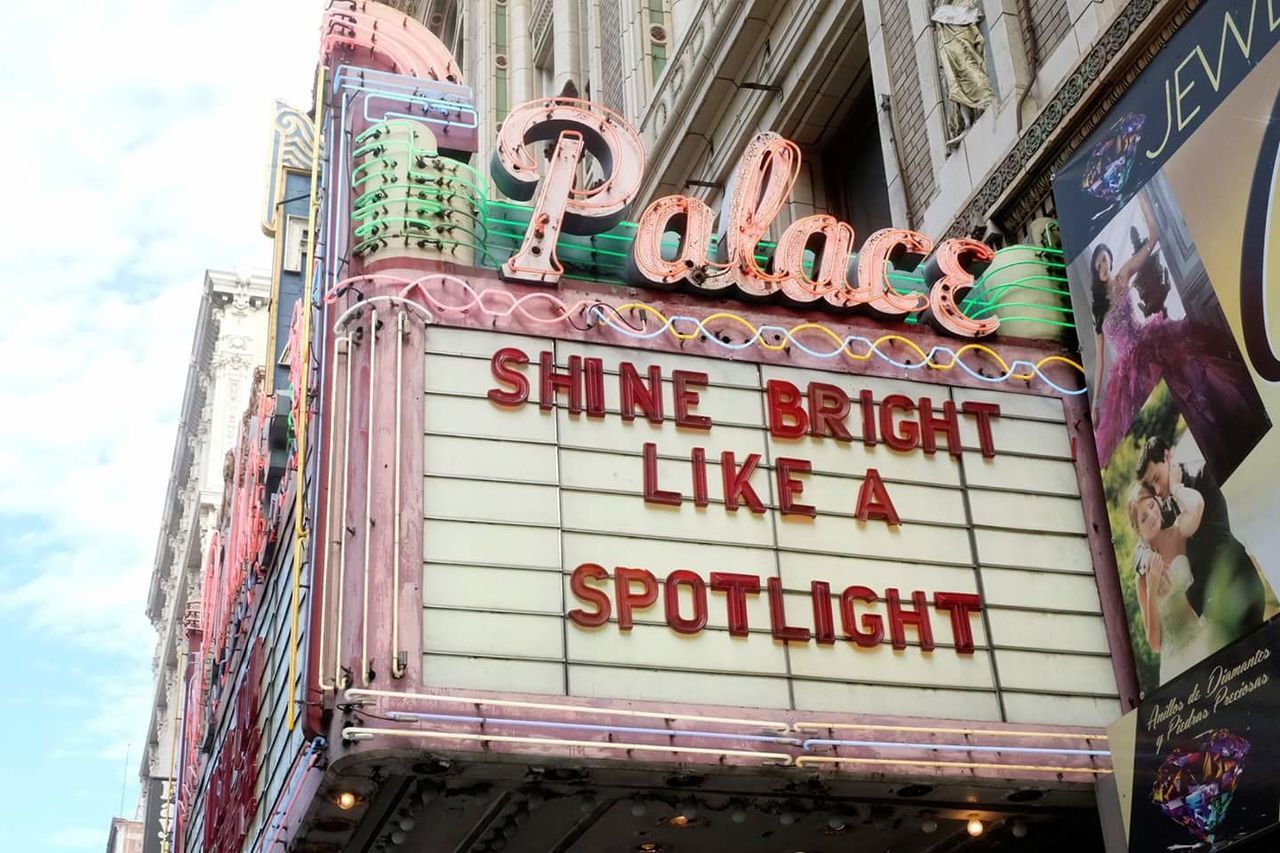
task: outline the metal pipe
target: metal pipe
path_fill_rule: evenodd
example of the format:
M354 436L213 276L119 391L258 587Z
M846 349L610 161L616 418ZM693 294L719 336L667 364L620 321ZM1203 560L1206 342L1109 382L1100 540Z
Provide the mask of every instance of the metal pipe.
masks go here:
M392 614L391 677L398 679L405 675L406 665L400 662L400 574L402 535L401 524L402 410L403 384L403 351L407 335L406 312L402 309L397 314L396 381L394 435L393 488Z
M352 367L351 336L343 337L347 344L347 354L345 376L345 406L342 466L342 489L341 512L337 531L339 555L338 562L338 597L335 624L334 669L334 682L339 690L350 685L342 672L342 643L345 596L346 555L349 484L348 472L349 468L352 420L351 409L353 373Z
M368 414L367 418L365 496L364 553L363 580L361 677L363 685L371 684L368 647L369 619L369 584L371 561L371 539L374 525L372 516L374 431L376 403L377 355L377 340L378 318L376 308L370 308L369 332L368 389L367 398Z
M984 762L954 762L925 760L819 756L800 756L795 761L795 766L804 767L815 764L839 764L894 765L932 767L952 767L968 769L1020 770L1055 773L1078 773L1095 775L1107 775L1113 772L1111 768L1092 768L1051 765L1031 765Z
M311 285L315 270L315 234L319 201L317 190L321 165L320 128L322 119L325 68L322 62L317 68L314 107L316 131L313 135L308 226L308 234L313 244L307 254L306 286L303 293L302 328L299 355L303 362L300 374L300 402L296 438L296 470L294 519L293 574L291 584L291 611L287 711L287 727L290 732L296 727L296 701L298 670L298 642L300 631L301 564L304 543L307 537L305 496L306 490L308 412L309 408L310 344L312 305L311 300Z
M425 700L434 702L557 711L569 711L597 715L623 716L650 719L675 720L748 726L792 732L792 724L786 721L719 717L615 708L608 708L552 703L543 703L462 696L454 696L355 688L351 688L344 693L348 700L358 700L363 697Z
M926 726L904 726L880 724L865 724L810 721L796 723L795 730L829 730L852 729L858 730L936 733L1024 737L1061 738L1092 740L1108 740L1104 730L1094 734L1084 732L1069 732L1018 730L984 729Z
M326 630L328 619L328 594L332 573L333 535L334 472L339 466L335 456L337 432L330 423L329 433L328 468L326 479L326 504L324 528L330 539L325 551L324 568L324 578L321 587L318 658L322 662L324 658ZM350 377L350 336L335 338L333 359L335 377L337 372L337 362L345 343L347 350L347 385L345 391L348 407L345 421L349 423ZM317 667L318 687L323 692L337 689L336 681L325 682L322 664ZM340 533L338 540L339 548L345 535L345 518L339 520L338 529ZM336 393L337 385L335 380L333 392L330 397L330 405L336 407ZM345 447L342 465L344 472L343 480L345 485ZM343 553L339 550L339 564Z
M1099 750L1068 748L1018 747L1014 746L971 744L939 744L883 741L845 740L837 739L807 739L800 745L807 750L817 746L845 746L879 748L920 749L942 751L1014 753L1029 754L1111 756L1110 750Z
M342 730L344 739L353 741L369 739L376 736L422 738L441 740L459 740L477 742L561 746L614 751L671 753L722 757L729 756L775 761L781 765L793 765L793 757L785 753L764 753L741 750L725 750L665 745L622 743L610 741L598 741L443 732L432 731L357 727L347 727Z
M798 738L782 736L758 735L739 733L621 726L505 718L411 712L390 711L385 715L392 719L406 721L473 723L480 725L505 725L520 727L590 731L610 733L653 735L665 737L699 737L711 739L737 740L803 746L802 741Z
M320 752L325 746L325 739L320 736L311 741L307 750L299 754L298 758L308 757L308 763L299 772L296 757L294 770L289 787L292 792L284 808L273 811L272 817L269 822L273 823L271 839L263 846L255 845L253 851L270 851L274 846L285 823L295 804L302 789L301 779L316 766L320 756ZM265 837L261 834L259 838Z

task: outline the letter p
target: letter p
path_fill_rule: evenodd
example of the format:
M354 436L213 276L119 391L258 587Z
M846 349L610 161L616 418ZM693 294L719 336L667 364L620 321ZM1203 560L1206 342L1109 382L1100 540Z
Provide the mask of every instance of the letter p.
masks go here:
M556 256L556 243L561 233L589 235L605 232L619 223L639 189L645 158L642 142L634 129L625 120L603 107L579 99L553 98L520 104L505 118L491 162L491 175L504 194L521 202L537 196L521 249L502 265L502 278L525 283L555 285L564 271ZM573 185L585 148L600 165L605 177L598 184L584 188ZM537 158L530 152L542 150L536 143L554 141L554 148L544 174L540 175Z

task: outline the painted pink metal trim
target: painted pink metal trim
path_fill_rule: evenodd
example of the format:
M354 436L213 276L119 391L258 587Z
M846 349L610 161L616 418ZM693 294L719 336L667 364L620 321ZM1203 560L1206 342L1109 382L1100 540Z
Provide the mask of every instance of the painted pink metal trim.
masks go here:
M322 18L321 27L321 55L327 59L343 48L351 50L353 63L364 64L378 59L387 66L385 70L413 77L462 83L462 75L450 52L440 40L418 21L383 4L364 0L333 0Z
M1136 667L1129 635L1128 620L1116 563L1111 530L1087 399L1082 397L1063 397L1067 428L1071 438L1086 525L1086 532L1118 691L1123 709L1127 711L1137 707L1140 697Z

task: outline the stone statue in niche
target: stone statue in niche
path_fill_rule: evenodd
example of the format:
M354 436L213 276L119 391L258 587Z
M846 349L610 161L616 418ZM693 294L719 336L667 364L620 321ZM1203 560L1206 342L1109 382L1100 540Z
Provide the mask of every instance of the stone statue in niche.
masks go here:
M944 99L948 148L954 147L972 124L995 99L986 64L984 38L979 27L982 16L976 0L954 0L935 4L932 15L937 49L946 91Z

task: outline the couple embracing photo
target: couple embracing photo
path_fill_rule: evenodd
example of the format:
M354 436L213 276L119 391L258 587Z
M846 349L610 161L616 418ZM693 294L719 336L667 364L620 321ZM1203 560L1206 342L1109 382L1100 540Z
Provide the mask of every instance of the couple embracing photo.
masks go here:
M1128 521L1138 541L1132 552L1137 601L1148 647L1159 656L1159 682L1163 684L1199 661L1262 624L1266 607L1265 587L1256 557L1232 534L1226 499L1203 461L1174 462L1171 443L1161 436L1150 436L1142 444L1127 505Z

